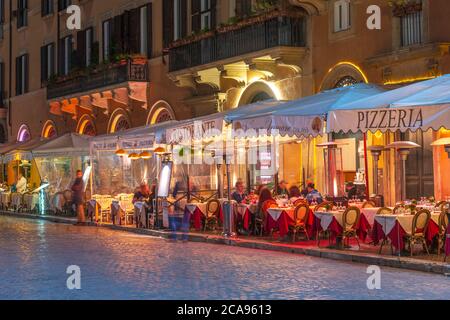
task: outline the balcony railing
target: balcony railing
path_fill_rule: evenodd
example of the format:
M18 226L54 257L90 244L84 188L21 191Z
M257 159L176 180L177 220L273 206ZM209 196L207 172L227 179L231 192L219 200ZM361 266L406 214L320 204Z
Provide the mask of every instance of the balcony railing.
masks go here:
M47 98L50 99L76 94L77 93L89 91L130 81L139 82L149 82L148 69L147 61L136 63L130 59L117 64L108 66L100 70L93 71L86 75L82 75L74 77L61 81L52 82L47 85Z
M306 29L305 18L301 16L293 17L280 15L263 21L258 21L249 25L247 24L241 28L234 28L229 31L223 30L219 32L212 33L212 35L189 43L169 48L169 56L170 60L169 69L172 72L194 67L262 50L280 46L295 47L305 47Z

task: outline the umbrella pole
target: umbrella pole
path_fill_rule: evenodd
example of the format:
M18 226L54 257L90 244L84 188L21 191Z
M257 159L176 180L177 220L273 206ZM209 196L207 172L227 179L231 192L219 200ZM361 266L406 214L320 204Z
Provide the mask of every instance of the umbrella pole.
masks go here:
M369 183L369 175L368 160L367 141L367 133L365 133L363 134L364 144L364 157L365 171L366 189L366 196L367 200L370 200Z

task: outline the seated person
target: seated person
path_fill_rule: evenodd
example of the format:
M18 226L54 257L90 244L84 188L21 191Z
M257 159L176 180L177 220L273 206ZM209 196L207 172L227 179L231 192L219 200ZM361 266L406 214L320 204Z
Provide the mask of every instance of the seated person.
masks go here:
M273 193L274 196L289 196L289 193L287 187L287 182L284 180L283 180L279 182L278 186L279 187L275 189Z
M135 193L133 199L133 204L137 202L142 202L147 201L150 197L150 191L149 187L147 183L142 183L139 188Z
M323 202L323 198L319 191L318 192L315 188L315 184L311 183L307 185L308 194L306 198L309 203L310 204L314 202L314 201L319 204L320 204Z
M301 198L302 195L300 190L299 187L295 186L292 186L289 190L289 197L292 198L297 198L295 199Z
M24 193L27 191L27 180L24 176L22 171L20 169L19 175L18 173L18 178L15 186L16 188L16 192L19 193L23 194Z
M246 199L247 195L245 192L244 183L240 180L236 181L235 190L232 194L232 199L238 203L239 204L240 204Z

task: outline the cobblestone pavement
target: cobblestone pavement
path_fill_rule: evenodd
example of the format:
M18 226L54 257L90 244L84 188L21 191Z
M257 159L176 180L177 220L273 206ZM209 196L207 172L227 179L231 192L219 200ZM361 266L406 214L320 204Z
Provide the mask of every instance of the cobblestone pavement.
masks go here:
M382 290L371 291L367 289L367 266L296 255L200 243L173 243L165 240L91 227L78 227L47 222L0 217L0 299L450 299L450 278L438 275L386 268L382 268ZM81 268L82 290L69 291L66 286L67 275L66 270L69 265L76 265Z

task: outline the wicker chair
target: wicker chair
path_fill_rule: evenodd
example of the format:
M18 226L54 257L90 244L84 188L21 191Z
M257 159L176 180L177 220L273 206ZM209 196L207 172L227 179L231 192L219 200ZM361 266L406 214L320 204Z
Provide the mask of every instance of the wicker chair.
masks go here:
M205 232L208 227L213 230L217 228L220 212L220 208L221 204L218 200L212 199L207 202L206 209L206 216L204 226L204 230Z
M307 201L304 199L298 199L294 202L294 206L296 207L300 205L307 205Z
M326 207L330 205L332 206L336 206L336 203L332 201L325 201L318 205L314 208L314 211L317 211L322 208Z
M384 208L380 208L377 212L376 215L391 215L393 214L393 210L389 208L385 207L382 207Z
M415 214L413 219L412 226L412 230L411 234L406 234L405 238L409 245L411 257L413 256L413 245L417 243L422 243L424 248L429 256L429 251L425 235L431 218L431 214L429 210L424 209L419 211Z
M342 242L345 247L345 240L347 240L347 245L349 245L349 242L350 238L355 238L357 241L359 249L360 248L361 248L357 234L357 231L355 227L358 223L360 219L361 213L360 214L360 209L356 207L349 207L345 212L344 211L342 223L343 221L343 227Z
M267 216L267 210L272 207L276 207L278 206L276 201L274 200L266 200L262 205L259 212L260 216L255 218L255 228L254 232L256 233L256 229L258 229L261 237L266 230L264 230L266 222Z
M375 208L376 206L375 202L371 201L365 201L362 206L362 208Z
M446 209L441 211L441 213L439 217L439 225L438 244L438 256L440 256L442 250L445 244L447 235L447 231L449 220L447 212L447 210Z
M290 228L292 228L293 236L293 242L295 242L297 233L303 233L305 234L308 241L310 240L306 228L310 210L309 206L306 204L301 204L297 206L296 207L294 213L295 224Z

